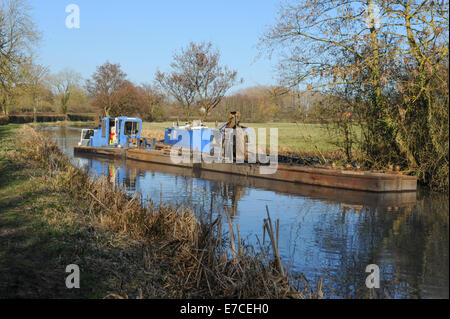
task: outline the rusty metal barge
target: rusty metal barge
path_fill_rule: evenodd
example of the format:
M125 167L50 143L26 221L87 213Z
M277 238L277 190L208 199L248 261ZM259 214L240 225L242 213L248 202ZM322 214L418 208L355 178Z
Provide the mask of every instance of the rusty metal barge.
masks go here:
M382 193L391 192L415 192L417 188L417 177L404 175L399 172L376 172L337 168L311 167L278 163L273 173L269 174L261 174L261 168L267 164L251 163L246 162L247 154L243 163L231 162L212 163L203 161L195 163L191 161L185 162L173 162L170 152L173 147L184 147L190 150L190 154L201 153L210 153L212 149L214 129L210 129L198 123L182 126L174 126L166 129L164 140L158 142L153 138L150 144L147 139L141 138L142 121L137 118L130 118L126 117L112 118L103 118L101 126L95 130L83 130L79 146L74 148L74 152L92 154L103 156L121 158L150 163L176 166L188 169L215 172L262 179L300 184L304 184L351 190ZM232 113L228 122L216 128L219 132L225 128L240 129L237 115Z

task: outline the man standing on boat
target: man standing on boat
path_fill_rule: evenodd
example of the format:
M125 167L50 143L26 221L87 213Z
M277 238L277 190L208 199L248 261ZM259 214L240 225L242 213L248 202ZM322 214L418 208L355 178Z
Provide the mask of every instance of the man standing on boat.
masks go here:
M111 126L110 141L110 145L115 145L116 143L116 129L114 125L112 128Z

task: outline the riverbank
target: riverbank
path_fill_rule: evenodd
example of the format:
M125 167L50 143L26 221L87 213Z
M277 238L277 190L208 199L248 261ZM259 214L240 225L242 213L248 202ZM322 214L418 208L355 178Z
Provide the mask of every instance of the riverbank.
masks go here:
M71 121L78 122L76 121L85 122L94 122L98 116L94 113L70 113L66 114L48 113L35 113L37 114L29 113L15 113L17 114L0 115L0 125L12 124L39 123L56 122Z
M43 127L52 127L69 126L81 128L91 128L96 127L96 122L94 121L59 121L55 122L50 122L36 123L32 123L26 124L34 128Z
M128 197L122 190L115 188L104 178L94 180L85 172L71 165L54 143L29 127L22 128L18 125L0 126L0 170L2 178L0 185L0 292L0 298L28 297L35 298L101 298L105 297L182 298L247 298L318 297L308 288L300 294L274 260L267 246L259 250L227 239L222 233L220 220L207 223L198 220L190 210L179 211L168 206L154 207L142 207L139 196ZM65 285L65 267L70 264L77 264L81 271L80 289L67 289ZM230 228L230 233L237 239L239 234Z

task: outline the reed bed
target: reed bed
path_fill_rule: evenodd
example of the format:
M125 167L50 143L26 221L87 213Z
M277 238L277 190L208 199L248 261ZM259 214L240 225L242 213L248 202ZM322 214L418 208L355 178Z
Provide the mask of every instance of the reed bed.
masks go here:
M224 234L224 229L221 218L207 222L199 220L193 212L188 209L177 209L169 205L156 206L151 202L144 205L139 193L131 196L119 187L113 185L104 177L94 179L85 171L72 165L52 140L27 125L20 132L20 150L15 155L17 159L48 170L48 182L57 190L66 192L71 196L79 200L82 213L86 216L90 227L100 234L108 233L111 238L109 245L142 245L142 254L133 261L133 269L140 268L151 277L152 287L143 285L136 288L142 298L156 297L171 298L316 298L322 296L320 285L314 289L307 287L300 289L294 286L279 256L278 249L278 221L275 221L275 230L268 210L268 217L264 222L264 229L268 234L273 252L268 252L268 247L261 243L259 248L247 245L240 239L239 226L235 229L228 215L228 232ZM104 296L112 298L127 298L129 293L118 288ZM116 274L125 280L133 274L130 268L130 273Z

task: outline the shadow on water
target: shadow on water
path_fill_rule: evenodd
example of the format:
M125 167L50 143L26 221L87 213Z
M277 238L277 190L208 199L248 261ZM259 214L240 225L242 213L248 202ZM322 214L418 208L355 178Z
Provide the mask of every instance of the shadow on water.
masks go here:
M107 176L111 182L118 183L131 193L137 191L141 192L144 198L159 203L167 203L192 208L202 219L220 216L225 219L231 213L234 223L239 223L241 235L248 243L257 244L256 236L262 239L262 224L265 217L265 205L269 207L272 218L280 220L280 253L294 275L316 281L322 277L325 284L324 291L327 297L350 298L389 297L394 298L448 298L449 276L449 260L448 256L449 238L448 195L420 192L378 194L343 190L250 178L212 172L198 171L177 167L131 161L117 161L96 157L73 157L73 148L79 140L80 129L69 127L44 129L55 137L63 151L72 158L75 164L90 170L92 174ZM380 269L380 289L369 290L364 283L368 275L365 271L368 264L377 264Z

